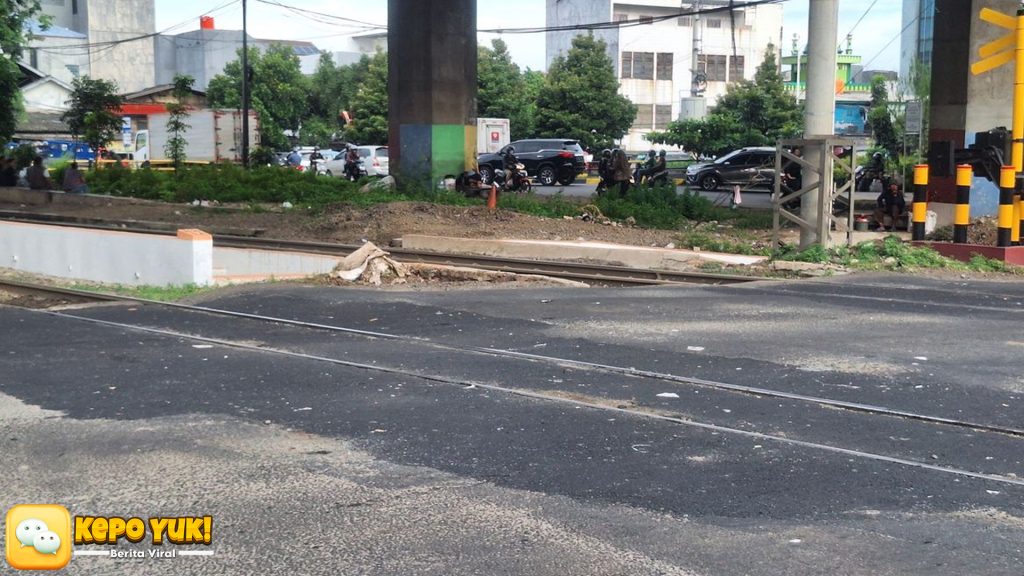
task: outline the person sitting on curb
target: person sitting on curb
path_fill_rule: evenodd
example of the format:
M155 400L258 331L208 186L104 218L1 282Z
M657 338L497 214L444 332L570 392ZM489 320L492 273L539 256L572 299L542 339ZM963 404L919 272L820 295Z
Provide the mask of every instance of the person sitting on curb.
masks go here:
M71 162L69 166L64 170L63 187L64 191L70 193L88 193L88 187L85 182L83 174L79 171L77 162Z
M877 205L874 216L878 224L878 231L886 231L886 217L891 218L891 228L894 232L898 225L898 219L906 215L906 202L902 192L897 184L893 183L889 185L888 190L882 192L877 199Z
M31 165L26 171L26 180L30 189L37 190L51 190L53 187L47 169L42 165L43 160L40 156L36 156L33 160Z

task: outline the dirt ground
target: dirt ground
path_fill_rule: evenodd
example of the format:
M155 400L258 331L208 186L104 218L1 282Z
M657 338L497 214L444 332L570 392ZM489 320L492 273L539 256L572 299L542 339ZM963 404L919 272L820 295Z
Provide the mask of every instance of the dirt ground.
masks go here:
M405 234L489 238L567 240L590 240L644 246L665 246L679 243L680 235L676 231L643 229L618 223L606 224L590 221L545 218L503 210L491 213L483 206L464 207L414 202L404 202L376 205L371 207L335 206L315 215L298 209L283 210L277 206L264 211L227 207L198 207L137 201L132 203L114 201L102 206L75 206L55 204L40 207L0 204L0 210L28 210L82 218L161 223L202 229L215 234L231 234L283 239L347 243L369 240L384 247ZM756 236L755 241L768 241L770 230Z

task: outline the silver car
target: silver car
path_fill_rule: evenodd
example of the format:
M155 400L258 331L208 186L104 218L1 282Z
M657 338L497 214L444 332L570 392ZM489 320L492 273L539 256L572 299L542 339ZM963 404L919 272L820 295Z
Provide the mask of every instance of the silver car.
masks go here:
M368 145L370 146L359 146L355 148L359 157L359 174L372 177L381 177L389 175L389 159L387 146ZM327 162L327 174L333 176L341 178L345 177L345 162L346 154L343 150L333 159Z

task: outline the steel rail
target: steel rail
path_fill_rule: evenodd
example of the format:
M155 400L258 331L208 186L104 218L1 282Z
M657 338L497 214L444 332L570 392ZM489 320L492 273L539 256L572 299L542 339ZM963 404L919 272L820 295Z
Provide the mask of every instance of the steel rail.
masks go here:
M563 397L556 394L513 388L433 374L426 374L398 368L357 362L228 340L207 337L170 330L138 326L51 311L36 311L42 313L99 325L222 346L249 351L267 353L303 360L310 360L359 369L397 375L456 386L466 389L483 389L508 395L582 407L590 409L627 415L643 419L661 421L716 432L736 435L870 460L1015 486L1024 486L1024 479L945 466L899 457L845 448L771 434L746 430L684 418L680 416L644 410L608 406L600 403Z

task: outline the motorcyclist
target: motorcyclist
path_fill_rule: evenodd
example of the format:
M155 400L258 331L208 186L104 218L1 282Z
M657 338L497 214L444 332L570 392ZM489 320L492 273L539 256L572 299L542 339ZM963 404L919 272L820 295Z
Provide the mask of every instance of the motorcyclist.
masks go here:
M355 147L348 145L345 158L345 166L344 170L346 177L350 180L357 180L359 175L358 172L359 157L358 152Z
M668 179L668 175L666 159L666 151L663 149L658 152L657 157L653 160L652 164L647 170L647 182L649 187L653 187L657 183L667 183Z
M301 156L297 147L292 149L287 158L287 163L290 167L297 168L301 165Z
M503 167L505 174L505 180L506 186L514 188L519 186L520 176L518 167L518 160L515 154L515 148L509 145L504 151L502 157Z
M634 174L634 180L637 185L640 185L643 181L645 177L649 179L656 161L657 155L656 151L651 148L648 152L642 165L638 164Z
M314 174L318 174L318 167L320 161L324 160L324 157L321 153L319 147L314 147L312 152L309 157L310 161L310 171Z

